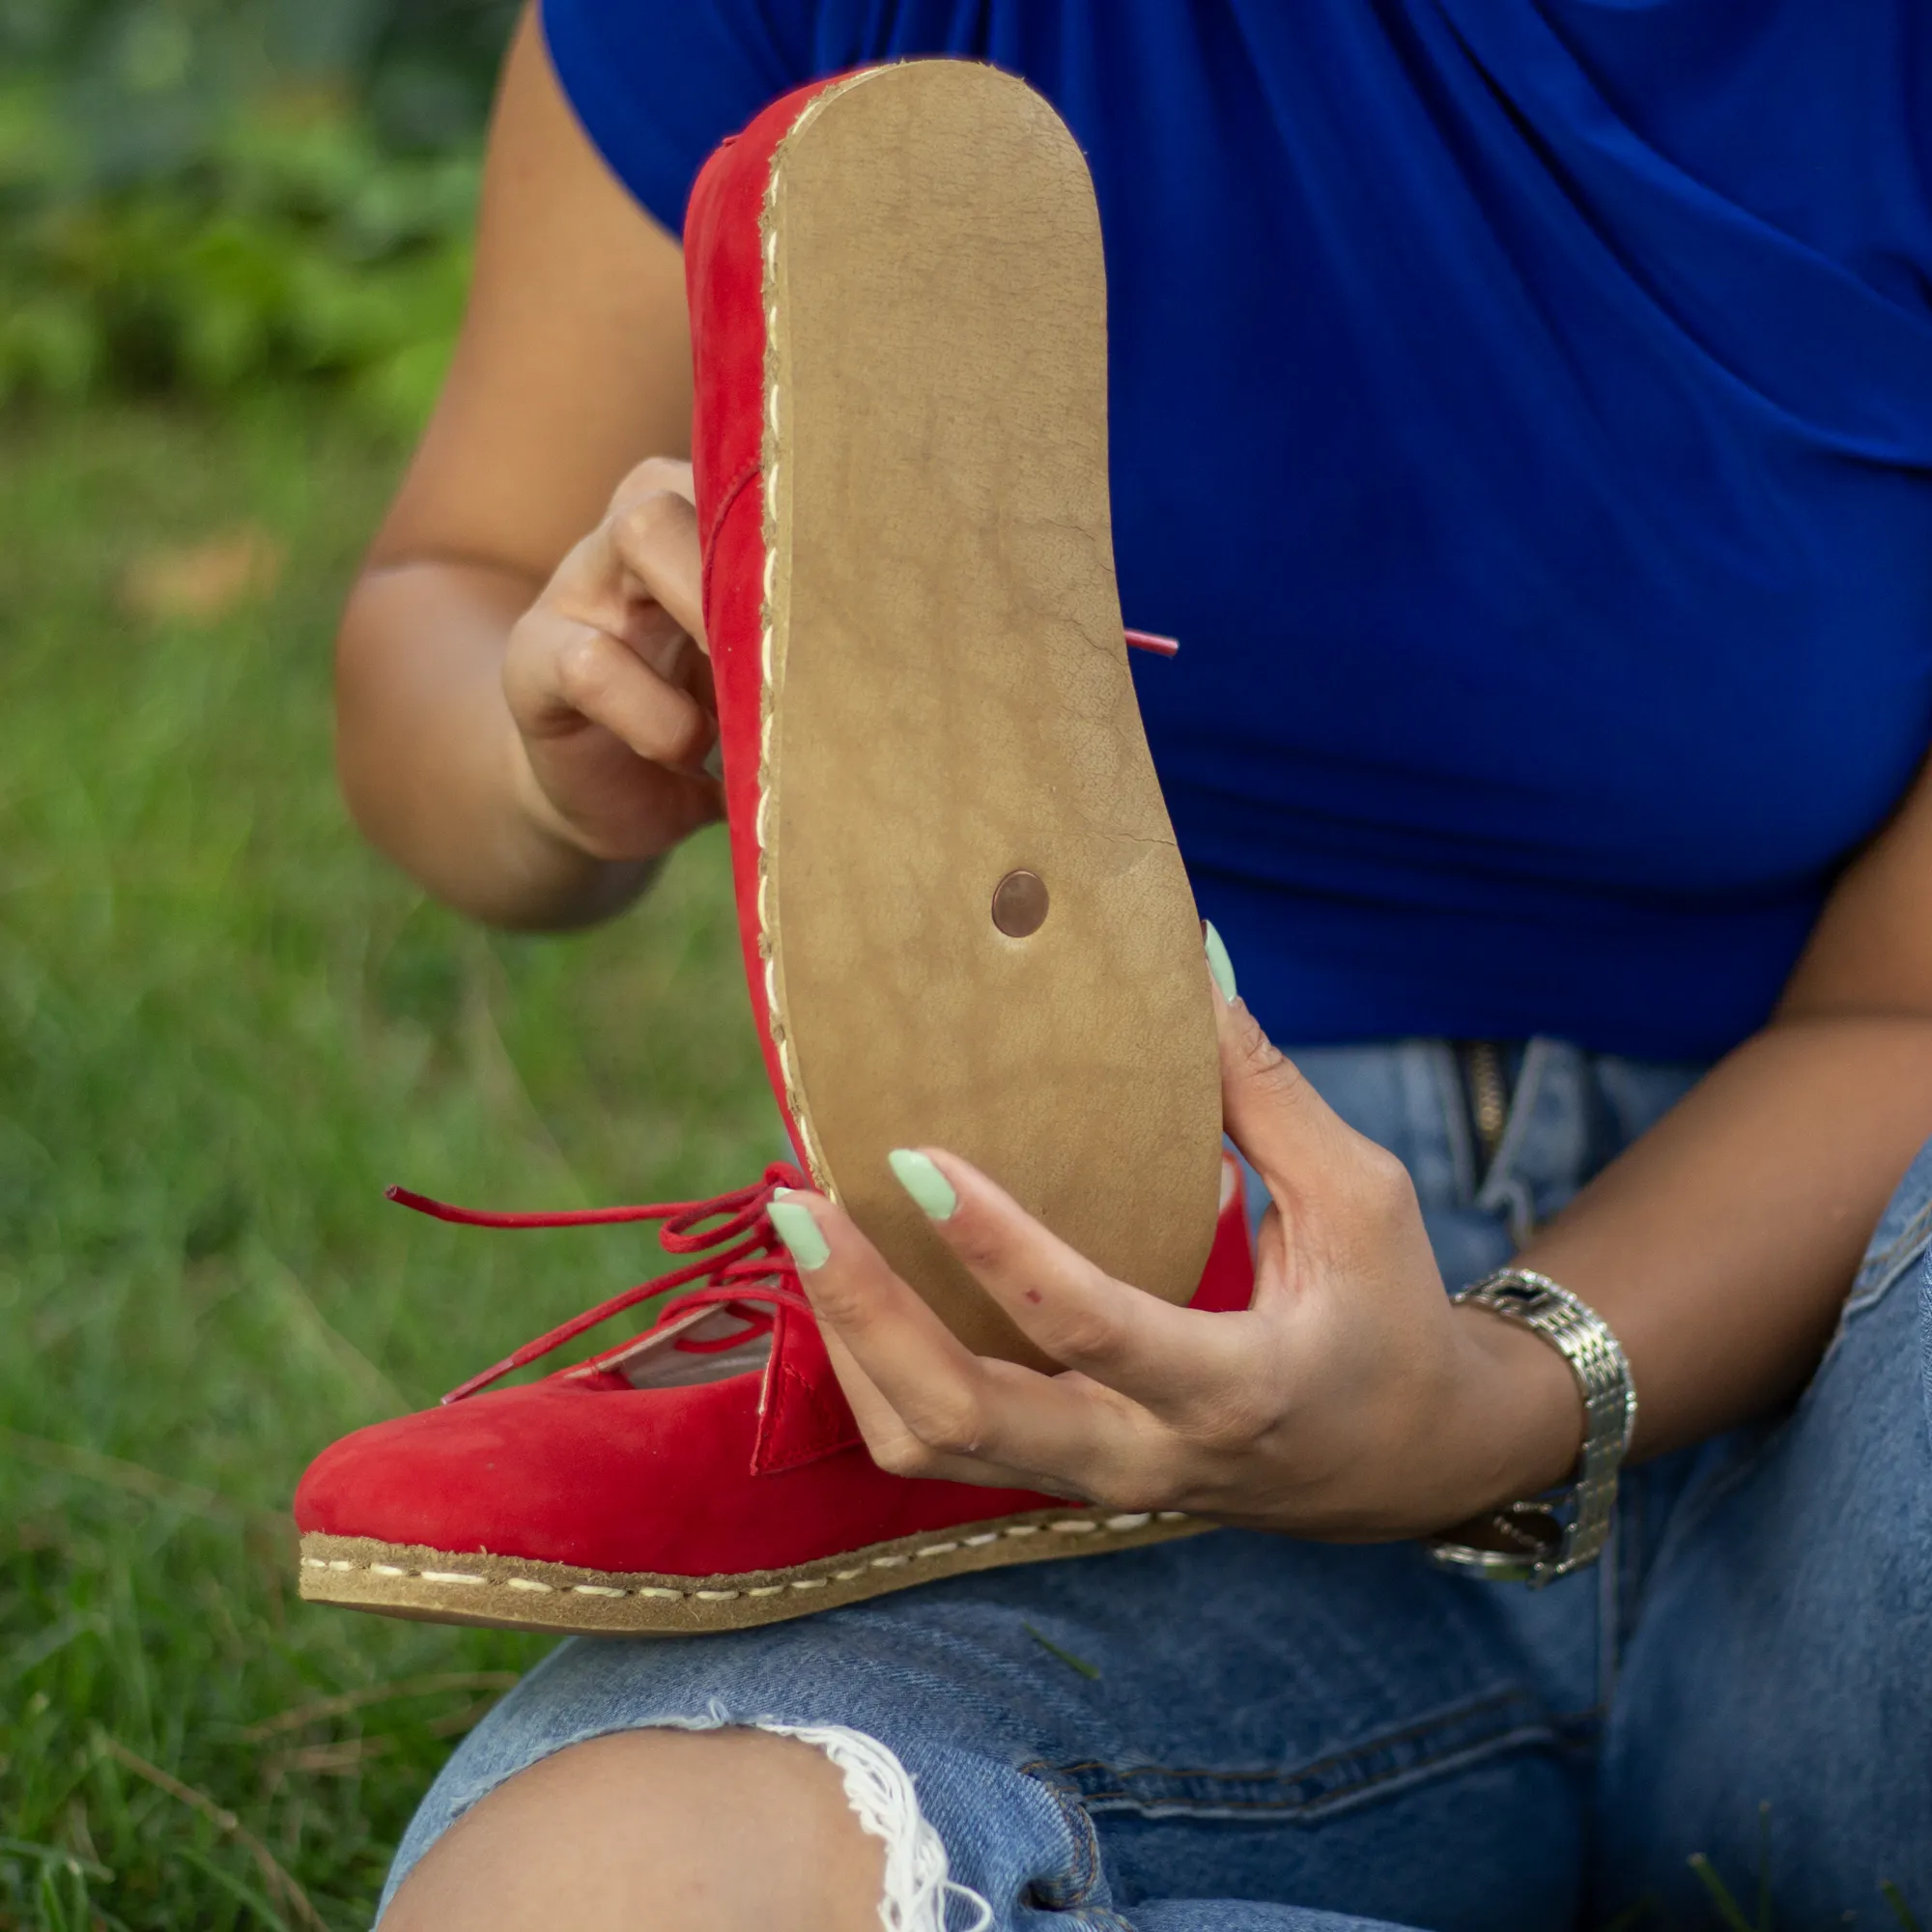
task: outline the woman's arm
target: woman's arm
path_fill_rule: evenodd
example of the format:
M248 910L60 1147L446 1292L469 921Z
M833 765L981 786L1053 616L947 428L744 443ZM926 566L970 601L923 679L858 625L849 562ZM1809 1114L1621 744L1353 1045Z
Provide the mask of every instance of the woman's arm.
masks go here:
M1655 1454L1775 1407L1803 1386L1822 1351L1872 1228L1913 1155L1932 1132L1932 768L1925 770L1889 824L1836 885L1771 1024L1729 1057L1527 1244L1522 1258L1595 1306L1625 1346L1641 1397L1635 1454Z
M350 599L337 645L338 763L348 803L368 837L440 896L481 918L509 925L565 925L610 913L643 886L655 858L719 810L716 785L699 769L712 736L701 651L687 469L675 461L633 468L652 453L681 458L689 440L690 363L681 253L611 179L561 98L533 18L525 17L506 63L485 165L475 272L456 356L434 415Z
M1576 1463L1582 1411L1568 1366L1535 1335L1443 1298L1412 1190L1397 1162L1341 1123L1236 1004L1220 1008L1228 1126L1270 1189L1253 1308L1237 1317L1173 1309L1099 1274L963 1161L930 1149L955 1202L937 1229L1026 1334L1073 1373L1053 1377L967 1354L833 1203L800 1196L824 1242L807 1242L802 1273L873 1455L895 1471L1076 1493L1121 1509L1178 1508L1254 1525L1353 1540L1437 1531L1564 1480ZM1522 1257L1595 1306L1625 1345L1641 1403L1635 1454L1650 1455L1772 1410L1798 1391L1816 1365L1874 1224L1932 1122L1932 778L1922 774L1901 811L1836 887L1776 1016L1530 1241Z

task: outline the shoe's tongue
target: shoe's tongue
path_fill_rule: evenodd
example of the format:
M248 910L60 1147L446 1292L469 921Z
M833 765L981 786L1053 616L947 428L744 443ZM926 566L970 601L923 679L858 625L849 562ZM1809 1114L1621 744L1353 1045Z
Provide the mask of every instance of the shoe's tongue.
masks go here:
M566 1374L609 1391L658 1390L703 1385L753 1373L763 1375L751 1467L755 1475L794 1468L864 1443L862 1434L833 1372L821 1339L809 1314L781 1304L772 1328L714 1350L689 1344L727 1343L744 1328L742 1320L725 1307L699 1308Z
M685 1343L710 1344L724 1342L744 1328L744 1320L721 1305L695 1310L585 1365L586 1371L602 1376L615 1375L635 1389L668 1388L707 1383L762 1369L771 1352L771 1332L752 1334L732 1348L684 1348Z

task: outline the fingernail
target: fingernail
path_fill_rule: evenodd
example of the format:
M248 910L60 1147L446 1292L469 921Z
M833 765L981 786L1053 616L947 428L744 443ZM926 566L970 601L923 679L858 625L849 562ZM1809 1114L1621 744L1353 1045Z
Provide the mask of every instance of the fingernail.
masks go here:
M889 1163L897 1180L914 1201L930 1219L943 1222L951 1218L959 1207L956 1192L931 1159L922 1152L908 1149L895 1149L889 1154Z
M1203 922L1204 941L1211 977L1226 1002L1232 1006L1237 998L1236 980L1229 953L1217 930L1211 922Z
M792 1190L779 1190L768 1205L768 1212L774 1227L801 1270L813 1272L829 1260L829 1245L813 1215L801 1202L786 1197Z

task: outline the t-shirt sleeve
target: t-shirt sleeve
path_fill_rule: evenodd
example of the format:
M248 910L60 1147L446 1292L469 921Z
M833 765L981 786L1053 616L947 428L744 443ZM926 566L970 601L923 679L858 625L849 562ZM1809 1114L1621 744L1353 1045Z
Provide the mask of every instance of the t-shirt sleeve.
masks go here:
M812 77L812 11L808 0L541 0L541 21L550 56L562 90L589 138L618 178L653 217L673 234L681 233L687 198L696 174L713 149L776 97Z

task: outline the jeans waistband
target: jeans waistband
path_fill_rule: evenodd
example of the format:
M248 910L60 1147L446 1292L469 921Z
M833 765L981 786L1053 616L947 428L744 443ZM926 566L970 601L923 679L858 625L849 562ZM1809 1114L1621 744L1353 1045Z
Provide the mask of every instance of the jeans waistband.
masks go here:
M1492 1155L1487 1154L1475 1130L1463 1057L1454 1041L1425 1037L1353 1045L1286 1049L1322 1097L1350 1124L1404 1160L1434 1231L1440 1216L1480 1217L1519 1245L1530 1228L1556 1213L1588 1180L1676 1103L1706 1070L1703 1064L1651 1062L1593 1053L1565 1040L1538 1037L1504 1049L1514 1074L1506 1116ZM1446 1277L1457 1272L1437 1240Z

